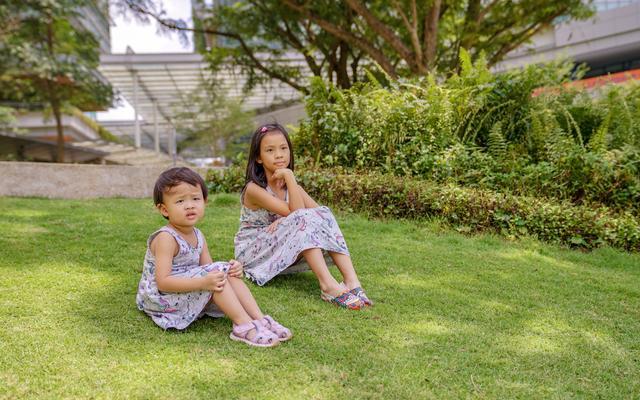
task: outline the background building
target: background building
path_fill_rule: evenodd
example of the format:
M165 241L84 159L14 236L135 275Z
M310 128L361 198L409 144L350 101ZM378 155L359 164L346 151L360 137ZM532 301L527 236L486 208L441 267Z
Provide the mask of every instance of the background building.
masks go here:
M563 57L568 57L578 63L584 63L590 68L587 77L598 76L640 68L640 1L636 0L610 1L594 1L597 12L592 19L584 21L561 22L534 37L533 42L510 53L505 60L496 66L496 72L523 66L528 64L554 60Z

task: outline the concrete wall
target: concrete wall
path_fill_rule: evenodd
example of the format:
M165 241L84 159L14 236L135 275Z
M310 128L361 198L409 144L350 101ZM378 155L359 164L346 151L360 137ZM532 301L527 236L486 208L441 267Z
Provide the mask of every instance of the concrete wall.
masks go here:
M100 165L20 162L0 162L0 196L35 197L70 199L82 199L108 197L151 198L155 181L161 172L170 167L144 166ZM201 176L206 177L207 168L194 168Z

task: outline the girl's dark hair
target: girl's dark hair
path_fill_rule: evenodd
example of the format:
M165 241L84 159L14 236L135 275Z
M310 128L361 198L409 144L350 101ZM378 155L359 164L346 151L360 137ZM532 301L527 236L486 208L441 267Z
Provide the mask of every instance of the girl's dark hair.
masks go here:
M187 183L194 186L200 186L204 200L206 200L208 195L206 185L204 181L200 175L191 169L184 167L174 167L161 173L155 184L153 193L154 203L156 206L163 203L163 194L167 191L181 183Z
M264 188L267 188L267 182L264 167L256 161L260 154L260 145L263 137L272 132L279 132L283 134L288 145L290 153L290 161L287 167L293 171L294 169L294 154L291 142L288 134L285 128L278 123L264 125L257 128L252 135L246 172L245 186L242 191L243 193L248 183L253 182Z

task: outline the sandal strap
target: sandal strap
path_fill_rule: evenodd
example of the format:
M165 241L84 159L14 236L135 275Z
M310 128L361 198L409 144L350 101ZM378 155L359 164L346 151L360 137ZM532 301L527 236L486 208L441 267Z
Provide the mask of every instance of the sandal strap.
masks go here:
M364 290L360 287L357 287L349 291L366 303L372 304L371 300L369 299Z
M278 336L263 326L260 320L254 320L256 328L256 335L254 339L261 343L268 343L272 341L277 341L279 340Z
M334 298L333 301L334 301L342 305L342 304L347 305L351 305L360 302L360 299L356 296L348 291L347 291Z
M267 322L265 323L268 323L268 329L273 332L276 333L277 336L281 336L283 334L288 336L290 334L290 330L282 325L276 321L270 316L269 315L265 315L262 320Z
M280 324L275 321L272 317L268 315L264 315L263 319L261 320L265 323L265 327L269 328L267 329L273 328L275 329L276 327L281 326Z
M233 333L237 336L241 337L252 342L260 344L265 344L270 343L274 341L279 340L277 336L269 330L265 328L259 320L253 320L243 324L237 325L233 325ZM247 337L250 331L255 329L255 335L251 338Z
M352 289L351 288L350 292L357 296L361 296L359 295L364 292L361 287L356 287Z
M233 326L233 333L244 338L251 330L256 329L256 334L257 332L258 326L253 322L255 321L251 321L246 323L237 325L235 323Z
M364 305L373 305L373 303L368 297L362 287L358 286L348 291L351 293L355 296L359 298ZM341 285L346 286L343 281L342 283L341 281Z

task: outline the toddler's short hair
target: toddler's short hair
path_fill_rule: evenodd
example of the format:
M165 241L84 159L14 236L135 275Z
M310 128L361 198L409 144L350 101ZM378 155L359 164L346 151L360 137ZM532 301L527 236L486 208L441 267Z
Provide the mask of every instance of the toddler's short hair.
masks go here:
M163 202L163 194L167 191L181 183L187 183L194 186L200 185L204 201L206 200L208 195L206 185L204 181L200 175L194 171L186 167L174 167L163 172L158 178L155 184L153 193L154 203L157 206Z

